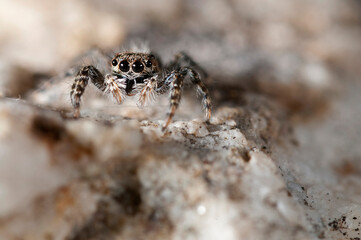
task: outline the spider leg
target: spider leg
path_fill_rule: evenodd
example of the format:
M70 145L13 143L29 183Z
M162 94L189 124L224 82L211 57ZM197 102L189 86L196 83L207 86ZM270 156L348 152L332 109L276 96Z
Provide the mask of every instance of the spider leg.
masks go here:
M211 102L208 90L205 85L201 79L201 77L207 78L209 76L204 69L200 66L189 56L185 52L181 52L175 55L175 59L168 65L168 69L177 69L185 75L188 75L192 83L197 86L197 92L201 95L202 99L202 103L206 113L206 117L207 121L211 118Z
M74 110L74 117L80 117L80 106L81 98L88 84L89 80L100 90L107 93L112 93L113 97L120 103L122 99L122 89L124 92L123 86L121 81L115 81L117 76L108 75L107 74L105 78L99 70L93 66L89 65L81 68L76 75L72 88L70 92L70 97Z
M181 72L173 71L166 79L166 80L170 85L170 92L171 90L170 99L170 106L168 114L168 117L165 124L162 129L163 132L166 128L167 128L170 123L171 122L176 110L178 107L180 102L182 89L183 84L184 76Z
M206 121L207 120L208 122L211 116L211 101L210 96L208 90L205 85L201 80L199 74L192 68L187 67L182 69L182 70L184 73L184 74L189 76L192 83L197 86L197 92L201 95L202 99L202 104L205 110Z
M126 83L124 78L118 78L117 76L109 74L107 74L105 78L105 87L104 92L107 94L111 94L113 98L113 100L119 104L120 104L125 97L126 93L125 88L126 90Z
M86 76L79 75L78 77L77 75L72 86L72 88L70 94L71 102L73 106L74 110L74 117L79 117L80 113L80 105L81 97L88 83L88 77Z
M190 67L197 70L204 78L208 78L208 75L206 71L199 65L186 53L182 51L175 55L175 59L169 63L168 68L175 68Z
M80 113L80 108L81 96L82 96L89 81L90 79L93 83L93 84L102 90L104 89L103 85L104 79L103 75L93 66L86 66L81 68L78 72L76 76L70 92L70 97L74 110L74 117L79 117Z
M211 116L211 101L210 96L208 90L205 85L201 80L199 73L192 68L188 67L184 67L179 71L174 71L166 78L162 87L158 89L158 93L163 91L170 86L171 95L170 98L170 108L168 113L168 117L166 122L162 129L164 131L170 123L172 119L179 104L181 97L181 92L184 80L187 75L193 84L197 86L197 91L202 97L202 103L205 110L205 114L207 122L208 122Z
M139 92L139 96L138 103L140 107L142 107L148 103L146 102L149 102L153 100L155 96L157 87L157 83L156 78L152 77L147 82L140 90Z

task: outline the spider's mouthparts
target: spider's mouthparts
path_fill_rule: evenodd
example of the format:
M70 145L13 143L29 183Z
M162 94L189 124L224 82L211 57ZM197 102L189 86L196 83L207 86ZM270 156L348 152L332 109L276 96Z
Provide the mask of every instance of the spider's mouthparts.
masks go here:
M135 85L136 81L135 79L126 79L125 84L126 82L126 86L125 90L128 95L134 88L132 87Z

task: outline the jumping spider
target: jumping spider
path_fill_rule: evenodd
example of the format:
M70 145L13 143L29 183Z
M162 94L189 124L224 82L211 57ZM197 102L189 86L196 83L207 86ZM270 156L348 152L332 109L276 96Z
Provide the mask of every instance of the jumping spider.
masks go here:
M89 80L99 89L107 94L111 94L114 100L119 104L124 100L126 96L136 96L138 99L139 106L143 106L156 95L163 94L170 91L170 106L167 119L162 129L165 130L170 123L180 102L184 79L188 79L196 86L198 91L202 97L202 102L205 109L205 113L207 121L211 118L211 100L207 88L201 80L201 76L207 76L204 70L187 55L182 52L176 55L173 61L163 67L159 58L154 53L140 52L126 52L117 53L111 61L112 69L111 73L104 76L98 69L91 65L82 67L78 72L75 78L70 94L71 101L74 108L74 117L79 117L80 113L80 105L81 97L84 92Z

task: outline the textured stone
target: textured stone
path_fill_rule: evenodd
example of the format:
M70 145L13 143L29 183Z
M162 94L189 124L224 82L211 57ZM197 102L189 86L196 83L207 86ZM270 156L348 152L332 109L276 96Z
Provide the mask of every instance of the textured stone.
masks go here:
M3 1L0 15L0 42L0 239L48 240L53 239L81 240L90 239L303 239L359 239L361 232L361 180L360 176L361 96L359 57L361 52L360 5L357 1L320 1L288 0L183 1L179 0L146 2L140 1L54 1L50 5L38 0L30 3L19 1ZM145 40L167 62L176 51L185 50L208 71L210 78L205 81L213 98L213 113L209 123L203 122L201 105L192 88L185 90L179 110L165 133L161 130L168 106L168 96L161 96L147 108L139 109L131 98L117 106L90 84L83 99L80 119L73 119L69 93L74 74L81 65L95 64L102 72L109 71L109 55L136 39ZM93 45L102 49L87 51Z

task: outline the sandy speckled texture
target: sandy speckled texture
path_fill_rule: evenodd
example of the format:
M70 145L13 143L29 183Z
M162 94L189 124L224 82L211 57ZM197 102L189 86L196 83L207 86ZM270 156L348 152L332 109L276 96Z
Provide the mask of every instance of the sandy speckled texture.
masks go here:
M361 238L361 80L360 60L361 52L361 5L357 0L275 1L256 0L204 1L115 1L54 1L50 4L43 1L4 0L0 12L0 132L0 240L101 240L140 239L210 240L263 239L343 239L356 240ZM90 85L86 90L79 119L73 119L69 95L75 72L83 64L93 64L103 72L109 71L109 57L114 53L138 41L145 42L167 63L177 51L184 50L209 73L210 78L205 80L213 100L212 119L205 123L200 101L191 86L185 89L180 107L166 132L161 131L169 104L168 95L160 96L149 106L139 109L130 97L120 106Z

